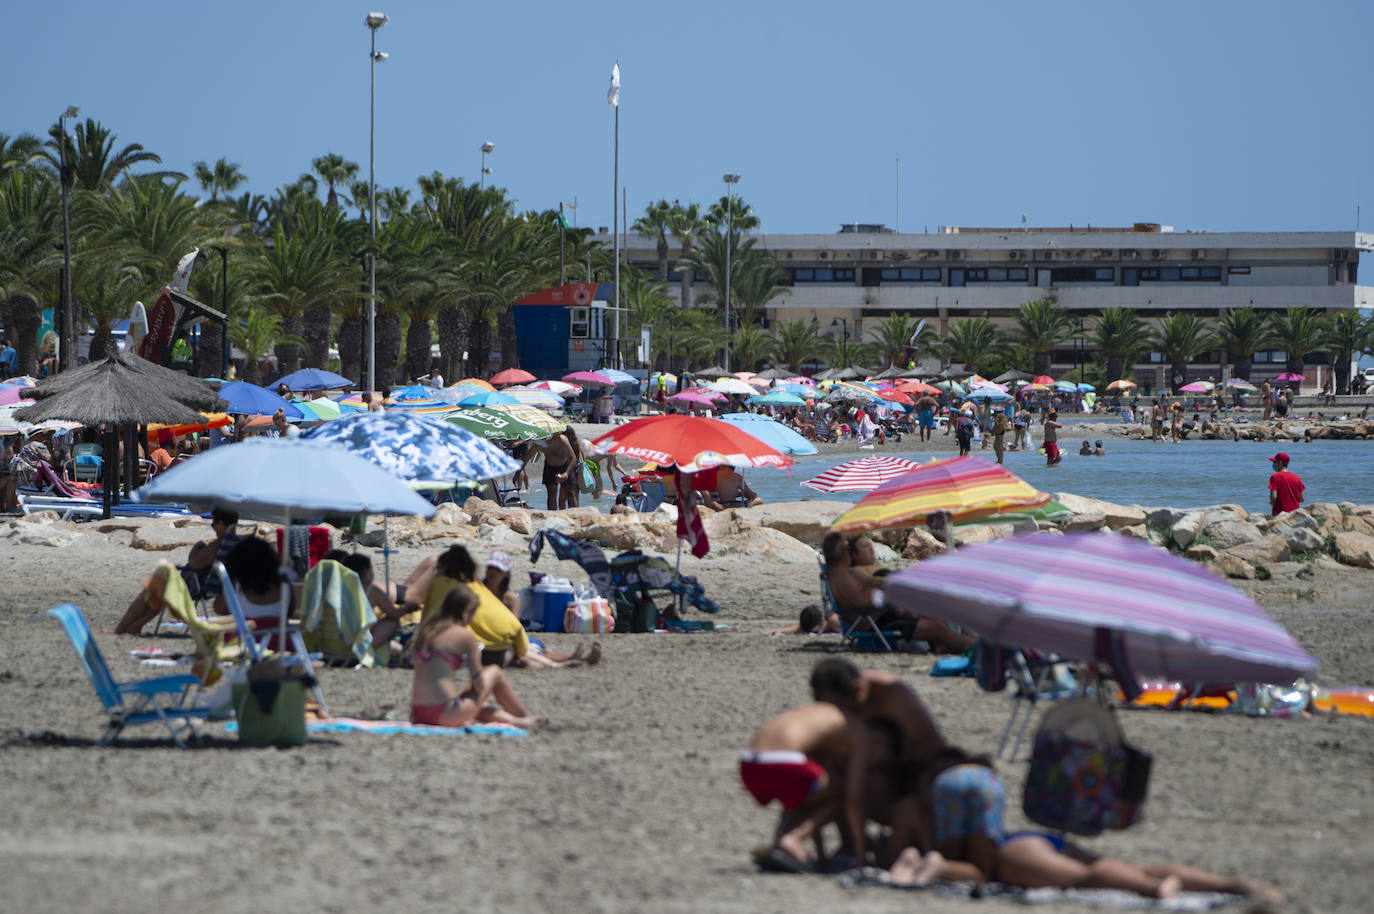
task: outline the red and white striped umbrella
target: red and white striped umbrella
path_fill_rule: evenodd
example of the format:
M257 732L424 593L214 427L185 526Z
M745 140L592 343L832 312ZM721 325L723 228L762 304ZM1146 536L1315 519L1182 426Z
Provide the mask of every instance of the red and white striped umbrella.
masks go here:
M890 480L901 476L914 470L919 464L899 457L877 456L857 459L838 465L800 484L824 492L847 491L869 491Z

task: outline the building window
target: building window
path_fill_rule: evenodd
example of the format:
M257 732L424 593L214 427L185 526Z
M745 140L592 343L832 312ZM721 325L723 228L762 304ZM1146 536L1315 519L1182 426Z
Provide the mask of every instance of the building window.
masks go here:
M912 282L940 282L940 268L928 268L904 267L902 268L884 268L880 270L881 281L885 283Z
M1228 269L1228 274L1233 275L1249 275L1252 269L1248 266L1230 266Z
M855 277L854 269L850 268L799 268L792 270L793 283L814 282L853 282Z
M1218 266L1195 267L1123 268L1121 284L1125 286L1135 286L1142 282L1220 282L1222 269ZM1250 268L1242 268L1248 273Z
M570 308L570 327L569 334L571 338L584 339L588 337L590 328L589 315L589 309L585 307Z
M1051 284L1056 285L1075 283L1086 283L1113 282L1115 278L1113 268L1071 267L1058 267L1050 270L1051 277Z
M1288 360L1288 355L1286 351L1278 350L1268 350L1252 353L1252 362L1257 363L1280 364L1286 364Z

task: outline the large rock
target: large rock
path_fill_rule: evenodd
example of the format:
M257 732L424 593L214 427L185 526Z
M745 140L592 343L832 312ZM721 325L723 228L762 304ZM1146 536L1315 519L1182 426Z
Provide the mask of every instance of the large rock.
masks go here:
M1240 544L1259 541L1263 536L1255 525L1247 522L1235 520L1220 520L1201 527L1199 535L1205 538L1218 548L1224 550Z
M945 551L946 547L944 542L936 537L923 527L918 527L910 530L901 552L902 558L909 560L923 560Z
M1374 536L1374 518L1366 515L1351 513L1347 513L1343 516L1341 522L1341 530L1362 534L1368 536Z
M1352 531L1342 531L1334 535L1335 556L1342 564L1365 568L1374 568L1374 536Z
M431 523L445 525L462 525L468 523L469 517L459 506L450 502L446 502L437 506L436 513Z
M1330 503L1313 503L1304 506L1302 512L1312 517L1325 532L1333 533L1341 529L1342 513L1337 505Z
M1253 580L1257 576L1254 567L1241 558L1229 553L1222 553L1218 556L1214 566L1217 571L1231 578Z
M589 525L578 532L577 538L594 542L602 546L619 551L655 545L662 537L653 537L650 532L644 525L636 523L622 524L602 523Z
M814 547L819 547L824 536L832 522L845 511L852 507L852 503L830 500L810 501L768 504L746 509L751 519L756 525L779 530L800 541Z
M1088 531L1102 529L1106 524L1106 516L1101 510L1081 513L1076 513L1061 526L1067 531Z
M1269 534L1256 541L1242 543L1225 549L1225 554L1233 555L1243 559L1253 565L1264 566L1286 561L1290 558L1290 550L1284 539L1276 534Z
M1125 506L1101 500L1088 498L1065 492L1054 493L1055 499L1076 515L1103 515L1103 524L1114 529L1144 523L1146 518L1146 511L1138 505Z
M1151 515L1152 521L1167 522L1172 518L1170 530L1170 539L1180 548L1186 549L1194 542L1201 528L1202 520L1202 512L1192 511L1178 514L1168 509L1164 509Z
M1009 537L1014 533L1014 525L1007 523L999 524L979 524L955 527L955 542L957 546L964 546Z
M1319 552L1325 548L1325 540L1316 530L1303 526L1291 525L1289 526L1280 526L1273 532L1282 538L1292 553Z
M678 517L678 510L676 505L670 504L665 502L658 505L652 513L655 518L665 523L672 525L676 524Z
M1216 560L1220 554L1214 547L1204 544L1191 544L1184 552L1185 557L1192 560L1202 562L1211 562Z
M195 528L178 528L170 526L144 526L134 531L131 540L131 547L149 551L188 550L192 546L206 538L207 530Z
M498 549L510 552L524 549L528 547L528 541L526 537L516 533L502 524L484 524L477 529L477 538L486 549Z
M733 535L711 541L712 553L742 553L754 558L765 559L771 562L792 562L815 567L816 553L812 547L776 529L750 526Z
M57 523L60 519L60 515L54 510L42 509L18 516L15 520L20 523L36 525L46 525Z
M703 519L703 525L708 537L713 541L724 537L738 534L757 525L751 522L751 518L747 516L748 509L735 508L716 513L709 517Z

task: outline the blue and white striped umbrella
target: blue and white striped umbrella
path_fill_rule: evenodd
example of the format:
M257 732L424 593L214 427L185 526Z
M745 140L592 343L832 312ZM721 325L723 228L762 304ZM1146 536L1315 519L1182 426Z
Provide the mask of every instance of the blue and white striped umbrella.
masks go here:
M547 390L525 387L509 387L502 390L501 393L515 398L518 402L531 406L548 410L560 409L564 406L562 398Z
M308 431L304 437L314 440L335 443L369 460L417 488L445 488L457 482L488 480L518 471L521 465L502 450L465 428L429 417L402 412L367 412L347 415Z

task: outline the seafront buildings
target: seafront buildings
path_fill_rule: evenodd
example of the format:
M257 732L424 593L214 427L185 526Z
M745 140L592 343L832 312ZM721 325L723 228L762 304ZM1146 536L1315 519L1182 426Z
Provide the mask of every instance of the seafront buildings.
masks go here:
M1374 234L1359 232L1179 232L1152 222L1127 227L987 228L945 227L935 233L897 233L878 225L850 225L833 234L756 234L758 248L768 251L789 274L788 289L767 308L768 320L814 319L826 333L836 324L853 339L867 338L867 329L895 311L927 320L928 332L943 333L952 318L985 316L1001 327L1010 326L1021 303L1050 296L1082 321L1083 333L1052 354L1056 372L1074 366L1076 345L1085 345L1091 358L1091 319L1104 307L1125 305L1149 320L1182 310L1215 319L1228 309L1251 305L1262 312L1302 305L1325 311L1372 307L1374 288L1359 283L1360 254L1374 250ZM630 233L620 242L629 262L652 273L657 267L655 239ZM1256 353L1252 380L1283 372L1284 352ZM1213 351L1193 360L1190 377L1220 376L1223 354ZM1157 354L1136 364L1137 373L1149 373Z

